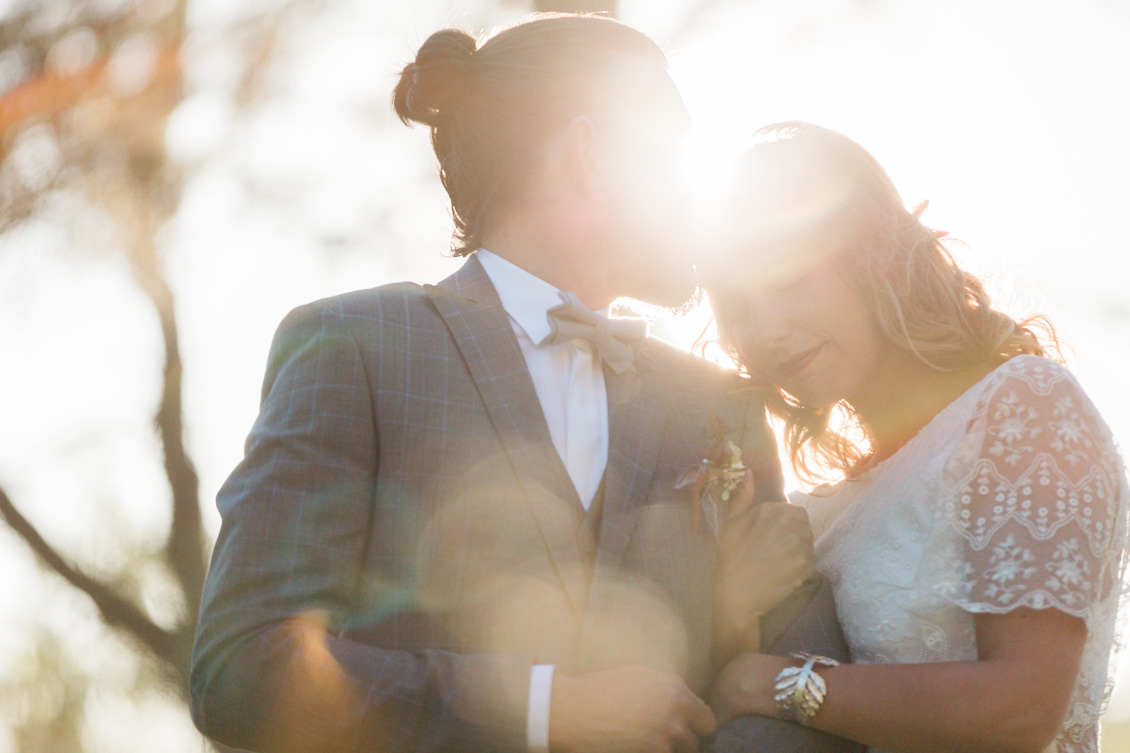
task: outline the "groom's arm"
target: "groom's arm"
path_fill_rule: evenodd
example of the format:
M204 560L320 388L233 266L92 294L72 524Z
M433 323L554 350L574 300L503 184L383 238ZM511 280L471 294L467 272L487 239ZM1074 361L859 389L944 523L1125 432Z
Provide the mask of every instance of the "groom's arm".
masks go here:
M378 447L368 375L343 313L332 305L301 310L282 324L271 350L260 415L248 439L246 455L217 497L224 521L205 586L190 679L193 717L202 732L229 745L261 751L461 750L469 749L524 750L529 664L518 658L499 655L464 655L441 650L398 651L344 637L348 615L357 613L366 548L371 540ZM368 604L375 610L405 608L402 604Z
M396 650L383 645L380 617L417 606L396 584L366 584L363 563L372 538L378 442L368 374L344 314L331 303L300 309L283 323L271 348L260 414L247 442L246 456L217 496L223 522L205 585L190 675L191 706L195 724L208 736L234 747L270 752L435 751L526 751L530 662L505 654L464 654L441 650ZM640 750L659 739L693 739L714 730L713 715L677 675L636 667L577 677L555 674L555 695L551 699L551 739L567 751ZM350 622L362 604L377 623L373 630ZM388 592L390 604L359 596L366 585L368 593Z

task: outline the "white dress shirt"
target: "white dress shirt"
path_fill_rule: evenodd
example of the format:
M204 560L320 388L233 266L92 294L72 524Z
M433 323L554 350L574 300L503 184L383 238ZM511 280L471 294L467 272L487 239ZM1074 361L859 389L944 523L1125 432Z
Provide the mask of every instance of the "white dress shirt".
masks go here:
M602 364L587 341L577 340L555 344L545 343L552 331L546 312L563 302L557 288L488 250L479 248L476 254L509 317L530 374L554 445L562 459L583 506L588 509L601 482L607 462L609 436L607 398ZM548 749L549 718L553 665L537 665L532 668L528 695L527 740L530 753L545 753Z
M529 371L554 445L566 468L584 508L588 509L601 482L607 461L609 432L606 390L602 364L587 340L576 340L555 344L545 343L552 331L546 312L563 303L557 288L486 249L479 249L477 256L491 281L510 320Z

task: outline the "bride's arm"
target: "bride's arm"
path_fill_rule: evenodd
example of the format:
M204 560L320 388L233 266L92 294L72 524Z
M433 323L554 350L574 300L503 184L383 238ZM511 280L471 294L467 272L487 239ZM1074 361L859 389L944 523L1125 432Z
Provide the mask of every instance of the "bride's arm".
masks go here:
M960 750L1027 753L1042 751L1051 743L1062 723L1079 669L1086 631L1083 620L1054 609L1036 610L1021 608L1002 615L975 615L978 657L976 661L917 664L849 665L816 668L827 683L826 698L810 726L881 749L920 753ZM719 676L714 689L714 704L720 725L733 716L747 713L778 717L773 700L774 679L780 670L798 663L794 659L746 653L734 659Z

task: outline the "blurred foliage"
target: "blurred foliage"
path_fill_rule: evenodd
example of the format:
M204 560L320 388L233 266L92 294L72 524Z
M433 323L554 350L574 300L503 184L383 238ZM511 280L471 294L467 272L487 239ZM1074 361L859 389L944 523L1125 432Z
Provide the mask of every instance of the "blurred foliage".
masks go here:
M123 0L92 3L81 0L32 0L8 5L0 22L0 233L9 233L31 221L67 226L83 216L96 216L113 232L109 248L124 254L134 281L151 305L159 324L165 353L160 398L154 419L172 502L171 522L161 548L140 555L168 574L177 616L170 626L160 613L163 606L137 598L133 566L112 573L90 573L52 545L0 488L0 514L46 567L91 599L101 620L129 642L147 663L155 663L157 683L183 697L207 550L200 515L199 482L184 440L181 362L176 311L158 240L161 228L177 211L183 174L166 153L165 125L184 94L181 50L186 40L186 0ZM37 650L4 693L16 693L14 741L19 750L81 750L80 730L87 685L82 672L65 663L50 631L40 629ZM297 3L288 3L249 18L227 31L243 62L241 89L250 93L278 26ZM100 243L86 244L91 252L105 252Z
M14 709L17 724L13 732L13 741L18 751L82 751L81 723L83 716L83 703L90 684L87 677L68 660L57 639L48 631L40 631L33 651L23 657L18 665L10 687L0 689L0 699Z

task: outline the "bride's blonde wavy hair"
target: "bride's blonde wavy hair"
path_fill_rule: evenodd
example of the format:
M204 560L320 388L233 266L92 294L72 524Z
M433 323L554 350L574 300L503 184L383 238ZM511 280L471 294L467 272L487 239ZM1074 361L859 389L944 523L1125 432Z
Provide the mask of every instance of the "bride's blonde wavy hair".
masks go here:
M832 406L807 406L747 365L733 336L735 318L742 316L740 280L756 275L756 252L770 253L775 242L819 244L828 255L820 257L838 265L857 284L883 337L930 367L944 372L984 364L998 364L1021 353L1061 358L1055 330L1043 315L1017 320L994 308L981 280L958 266L943 242L943 235L920 222L921 208L908 211L886 172L864 148L840 133L807 123L791 121L764 126L741 161L724 223L730 227L719 258L704 273L704 281L714 307L721 344L764 391L769 412L783 422L785 448L799 479L815 484L857 474L870 461L872 437L846 401Z

